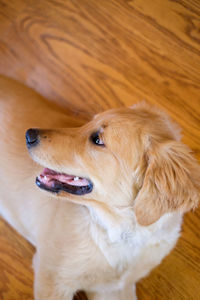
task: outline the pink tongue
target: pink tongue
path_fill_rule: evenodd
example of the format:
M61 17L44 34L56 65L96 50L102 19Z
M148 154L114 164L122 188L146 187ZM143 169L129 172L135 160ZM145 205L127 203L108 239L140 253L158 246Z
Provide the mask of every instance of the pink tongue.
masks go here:
M50 187L54 184L55 180L60 182L75 186L85 186L89 184L88 180L84 178L80 178L70 175L59 173L56 172L47 168L45 168L39 177L40 181L44 183L46 185Z

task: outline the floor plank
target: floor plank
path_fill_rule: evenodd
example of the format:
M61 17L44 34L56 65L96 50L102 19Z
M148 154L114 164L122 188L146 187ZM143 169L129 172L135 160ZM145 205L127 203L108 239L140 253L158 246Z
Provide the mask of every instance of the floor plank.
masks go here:
M166 110L183 128L183 141L193 149L196 155L200 160L200 0L155 0L150 2L143 0L75 0L71 1L59 0L28 1L20 0L0 0L0 72L18 80L35 89L49 99L68 108L73 111L86 117L112 107L129 106L136 102L144 99ZM175 249L151 275L138 284L138 293L139 299L147 300L188 299L197 300L200 294L199 280L200 276L200 209L190 213L185 217L182 236ZM0 225L0 299L11 299L33 299L32 292L32 280L31 259L34 249L1 220Z

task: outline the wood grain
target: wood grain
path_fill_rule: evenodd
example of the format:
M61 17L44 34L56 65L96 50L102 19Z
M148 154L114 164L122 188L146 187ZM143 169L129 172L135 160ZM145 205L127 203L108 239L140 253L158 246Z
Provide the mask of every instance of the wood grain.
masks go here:
M128 106L140 100L144 99L166 110L183 128L183 141L193 149L200 160L200 0L156 0L152 1L138 0L70 0L0 0L0 72L18 80L35 89L49 99L83 115L87 118L93 114L112 107ZM143 280L138 285L138 298L145 300L174 300L185 299L196 300L200 299L200 209L193 213L189 213L185 218L182 236L175 249L151 275ZM34 249L11 229L4 221L0 221L0 299L10 300L33 299L32 290L33 276L31 266L31 259Z

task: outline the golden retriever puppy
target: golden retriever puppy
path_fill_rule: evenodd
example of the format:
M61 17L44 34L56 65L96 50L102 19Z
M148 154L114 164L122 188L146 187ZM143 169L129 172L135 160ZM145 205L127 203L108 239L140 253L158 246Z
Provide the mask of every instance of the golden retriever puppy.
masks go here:
M11 80L0 77L0 134L1 181L0 194L0 210L2 215L10 224L36 247L34 262L35 281L34 286L35 300L71 300L78 289L85 290L89 299L98 300L123 300L136 299L135 283L150 272L173 248L179 236L183 214L197 206L199 198L200 182L200 169L189 148L180 142L179 131L164 113L144 103L128 108L114 109L97 115L88 123L80 126L74 118L69 118L63 110L50 103L31 90Z

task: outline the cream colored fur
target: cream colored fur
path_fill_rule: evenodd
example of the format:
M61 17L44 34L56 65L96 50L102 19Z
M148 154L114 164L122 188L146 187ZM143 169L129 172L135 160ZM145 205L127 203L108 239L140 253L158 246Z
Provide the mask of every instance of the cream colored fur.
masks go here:
M90 300L136 300L135 283L149 273L173 248L179 236L183 213L197 206L199 195L199 166L187 147L179 141L180 137L177 129L164 113L144 103L133 107L113 110L98 115L90 122L80 127L80 121L68 115L62 110L44 99L33 91L13 81L2 76L0 80L0 157L1 161L0 174L1 181L0 194L0 211L2 216L20 233L37 248L33 263L35 275L34 291L36 300L71 300L75 292L81 289L85 290ZM35 184L35 178L45 166L61 172L90 178L95 186L89 195L77 196L61 192L57 196L39 189ZM25 132L29 127L55 128L51 130L42 129L41 142L28 153L25 143ZM99 129L107 147L101 148L92 144L89 138L91 133Z

